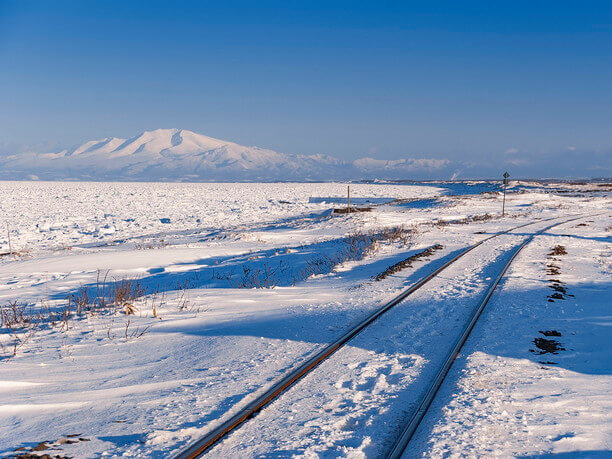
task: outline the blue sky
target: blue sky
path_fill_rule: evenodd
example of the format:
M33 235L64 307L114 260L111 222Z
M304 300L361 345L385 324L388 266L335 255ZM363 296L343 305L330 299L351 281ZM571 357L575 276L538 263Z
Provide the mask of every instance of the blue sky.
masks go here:
M509 167L515 176L600 176L612 174L612 2L516 2L216 2L14 1L0 0L0 151L6 153L28 148L51 150L106 136L128 137L147 129L178 127L247 145L257 145L288 153L305 154L324 153L347 159L365 156L388 159L420 157L449 159L474 174L490 175Z

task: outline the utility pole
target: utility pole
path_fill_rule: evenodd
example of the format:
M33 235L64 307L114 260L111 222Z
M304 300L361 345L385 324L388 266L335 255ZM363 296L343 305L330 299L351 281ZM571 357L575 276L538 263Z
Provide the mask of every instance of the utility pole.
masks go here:
M508 184L508 178L510 175L506 171L503 175L503 195L502 214L502 218L505 214L505 208L506 192L506 188Z
M12 255L13 253L10 236L10 231L9 224L10 223L6 222L7 234L9 249L9 254Z
M350 201L350 186L347 186L347 213L349 213L351 212Z

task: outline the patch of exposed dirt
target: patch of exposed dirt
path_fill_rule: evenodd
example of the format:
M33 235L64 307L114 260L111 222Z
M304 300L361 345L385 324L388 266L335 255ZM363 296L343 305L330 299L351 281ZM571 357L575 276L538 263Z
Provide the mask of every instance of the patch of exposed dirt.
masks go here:
M333 211L334 214L344 214L358 212L368 212L372 211L372 207L351 207L349 208L334 208Z
M567 293L567 289L566 285L561 281L557 279L552 279L548 281L550 285L548 286L553 290L553 294L548 295L548 302L553 302L556 300L564 300L568 297L574 297L574 295ZM558 271L554 274L560 274Z
M379 281L384 279L389 276L407 268L412 267L412 263L418 259L430 256L437 251L443 249L443 246L439 244L436 244L401 261L392 265L387 268L381 273L375 276L374 279L375 281Z
M566 284L557 277L561 275L560 257L568 253L565 247L561 245L555 245L547 255L546 273L549 277L547 280L552 293L547 296L547 301L553 303L557 300L565 300L567 296L571 297L575 296L568 293ZM529 351L538 355L549 354L557 355L561 351L566 351L559 340L554 339L562 336L560 332L556 330L540 330L539 333L545 337L535 337L532 341L536 349L529 349ZM554 365L558 362L548 361L540 361L539 364L550 365Z
M530 351L541 355L549 353L552 354L557 355L559 351L565 351L565 348L561 347L561 343L557 340L538 337L533 339L533 342L537 349L530 349Z
M71 459L71 457L69 456L58 455L42 454L41 454L24 453L16 456L8 456L10 457L20 459Z
M565 255L568 253L565 247L561 245L556 245L551 251L548 255L551 256L558 256Z
M558 337L562 336L560 332L556 330L547 330L543 331L541 330L538 332L547 337L553 336Z
M561 351L567 350L561 345L560 341L553 339L547 339L551 337L561 337L562 335L558 330L541 330L538 332L548 338L536 337L533 341L536 348L529 351L538 355L550 354L557 355ZM541 361L538 363L546 365L556 365L558 362L550 361Z
M567 254L567 251L565 247L561 245L555 245L548 254L548 262L546 266L546 272L548 276L557 276L561 275L561 271L560 266L556 263L560 261L559 257ZM568 294L566 284L557 278L547 280L550 284L549 286L554 292L548 296L548 302L555 302L555 300L564 300L567 296L572 297L575 295Z
M72 457L61 454L45 453L38 454L39 452L48 451L56 451L61 450L60 446L90 441L90 439L83 437L82 434L70 434L55 441L43 441L32 447L21 447L14 450L14 454L8 457L16 459L69 459Z

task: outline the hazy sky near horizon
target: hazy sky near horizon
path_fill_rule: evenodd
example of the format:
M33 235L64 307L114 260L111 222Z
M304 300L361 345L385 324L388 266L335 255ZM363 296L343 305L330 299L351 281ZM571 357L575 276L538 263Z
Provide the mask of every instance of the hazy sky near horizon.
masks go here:
M194 2L54 1L0 0L0 153L26 149L51 150L109 136L130 137L144 130L172 127L188 129L214 137L295 154L324 153L347 159L365 156L387 159L410 157L444 158L468 164L512 168L519 175L543 175L551 163L557 176L609 176L612 141L612 3L603 1L425 2L242 2Z

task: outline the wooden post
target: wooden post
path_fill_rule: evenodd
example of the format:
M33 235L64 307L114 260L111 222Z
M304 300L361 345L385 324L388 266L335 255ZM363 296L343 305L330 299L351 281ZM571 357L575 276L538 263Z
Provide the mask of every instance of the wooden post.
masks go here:
M350 201L350 186L347 186L347 213L349 213L351 212Z
M9 254L13 254L11 242L10 235L9 223L7 221L6 223L7 233L9 249Z

